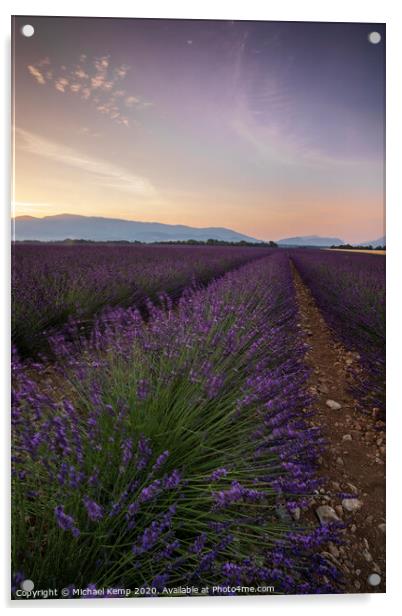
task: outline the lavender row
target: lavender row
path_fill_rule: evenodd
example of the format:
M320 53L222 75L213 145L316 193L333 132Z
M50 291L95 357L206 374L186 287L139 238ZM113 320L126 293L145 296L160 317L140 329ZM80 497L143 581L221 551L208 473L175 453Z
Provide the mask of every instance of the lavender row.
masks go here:
M106 306L118 305L143 307L146 297L156 301L159 292L168 293L173 299L178 297L183 289L195 283L205 283L229 270L256 258L269 254L270 250L255 248L168 246L110 246L103 244L85 246L53 245L14 245L12 255L12 340L23 353L46 349L48 331L61 326L71 318L78 320L85 325L92 317Z
M356 386L356 392L364 408L377 407L385 411L385 257L371 254L343 254L326 251L314 251L300 250L291 252L291 257L305 283L309 286L328 323L348 348L359 352L365 371Z
M53 340L58 358L58 371L47 384L37 376L42 366L13 361L13 556L14 584L23 576L35 579L38 587L70 588L72 597L75 588L151 588L162 594L165 587L192 586L274 585L276 593L309 593L334 592L337 571L320 556L320 546L335 535L330 527L307 529L293 521L291 512L307 505L308 496L319 486L314 469L323 444L318 428L309 428L311 401L306 391L307 371L303 361L304 345L296 326L297 312L288 259L283 253L247 265L211 283L206 289L185 292L174 309L168 297L164 307L150 307L151 317L146 325L135 308L111 310L96 322L90 339L77 335L74 343L58 334Z

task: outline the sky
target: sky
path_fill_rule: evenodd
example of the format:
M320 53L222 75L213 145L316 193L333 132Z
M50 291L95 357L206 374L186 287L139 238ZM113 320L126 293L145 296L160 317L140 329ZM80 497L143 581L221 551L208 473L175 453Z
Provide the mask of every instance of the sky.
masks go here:
M372 240L384 235L385 25L376 24L31 17L15 17L13 28L13 127L14 134L13 215L45 216L66 213L205 227L224 226L263 240L310 234L337 237L349 242ZM36 29L32 37L23 37L21 27L29 23ZM368 38L372 31L380 33L382 41L373 45Z

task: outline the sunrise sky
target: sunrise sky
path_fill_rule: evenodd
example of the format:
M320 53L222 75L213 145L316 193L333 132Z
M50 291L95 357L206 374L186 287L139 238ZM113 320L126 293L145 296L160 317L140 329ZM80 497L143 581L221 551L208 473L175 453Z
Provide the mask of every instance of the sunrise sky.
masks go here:
M14 65L14 215L42 216L69 213L198 226L225 226L263 240L314 234L339 237L350 242L372 240L384 234L384 136L385 26L378 24L348 24L73 18L17 17L14 23L13 45ZM29 22L36 30L31 38L22 37L21 27ZM374 30L382 35L380 44L371 44L367 36Z

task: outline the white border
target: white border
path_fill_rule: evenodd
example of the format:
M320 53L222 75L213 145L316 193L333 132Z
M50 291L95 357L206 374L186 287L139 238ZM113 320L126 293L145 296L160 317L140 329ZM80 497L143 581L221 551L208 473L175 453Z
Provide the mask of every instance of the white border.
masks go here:
M368 595L212 598L200 599L164 599L137 601L123 600L59 601L9 602L9 561L3 548L1 563L1 597L6 608L18 610L52 608L73 609L75 613L91 608L102 609L130 609L168 613L206 610L213 615L224 609L234 613L243 613L248 608L257 614L273 611L285 614L295 611L300 615L326 611L326 615L349 609L366 615L384 613L396 608L402 575L401 556L401 493L400 443L402 432L401 391L398 387L400 376L400 347L397 339L402 340L400 312L402 308L401 277L402 262L400 256L402 238L400 190L402 136L401 132L402 86L400 63L402 56L402 24L400 3L392 0L339 0L330 3L322 0L282 0L276 3L260 0L220 0L206 0L195 2L179 0L139 2L115 0L111 3L86 2L75 0L55 3L49 0L6 2L1 7L2 44L1 48L3 93L1 97L2 112L1 116L2 134L8 136L10 132L10 15L48 15L233 19L254 19L291 21L386 22L387 26L387 307L388 410L387 427L388 440L387 451L387 550L387 595ZM8 424L9 402L9 346L3 342L9 340L9 270L10 140L7 136L3 141L1 170L4 188L1 233L1 256L5 274L1 305L2 317L2 366L1 375L4 394L2 410L3 420L3 453L0 491L2 507L2 529L9 545L9 506L8 502L9 484L9 433Z

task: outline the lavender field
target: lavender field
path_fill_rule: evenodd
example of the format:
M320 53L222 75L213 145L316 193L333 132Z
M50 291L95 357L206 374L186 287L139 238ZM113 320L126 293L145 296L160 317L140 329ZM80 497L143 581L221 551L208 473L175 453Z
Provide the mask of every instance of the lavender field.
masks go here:
M385 412L385 257L365 254L340 254L328 251L300 251L294 251L292 259L304 281L308 285L328 323L349 349L358 351L364 366L364 374L357 388L359 396L363 402L368 402Z
M144 311L147 300L156 301L160 293L168 293L172 300L177 299L185 288L199 283L203 284L231 269L270 252L264 248L251 251L246 248L235 248L176 246L125 246L103 244L82 246L13 244L12 300L12 338L19 349L29 353L38 352L46 343L47 335L70 319L79 320L82 326L89 322L96 313L107 307L116 305L125 306L136 306Z
M296 297L293 266L310 290L335 338L363 359L356 397L364 410L369 403L383 407L384 351L384 260L382 256L330 253L325 251L219 247L75 246L15 246L13 250L12 466L13 589L25 578L34 579L39 587L67 588L65 596L78 597L77 588L95 596L98 588L131 588L132 596L163 595L174 586L205 588L207 594L235 594L237 587L260 587L263 594L343 592L345 572L328 555L328 546L341 546L347 522L339 517L324 522L311 514L311 499L324 492L325 479L319 469L329 441L315 420L317 400L309 384L312 369L306 360L310 342L300 324L300 306Z

